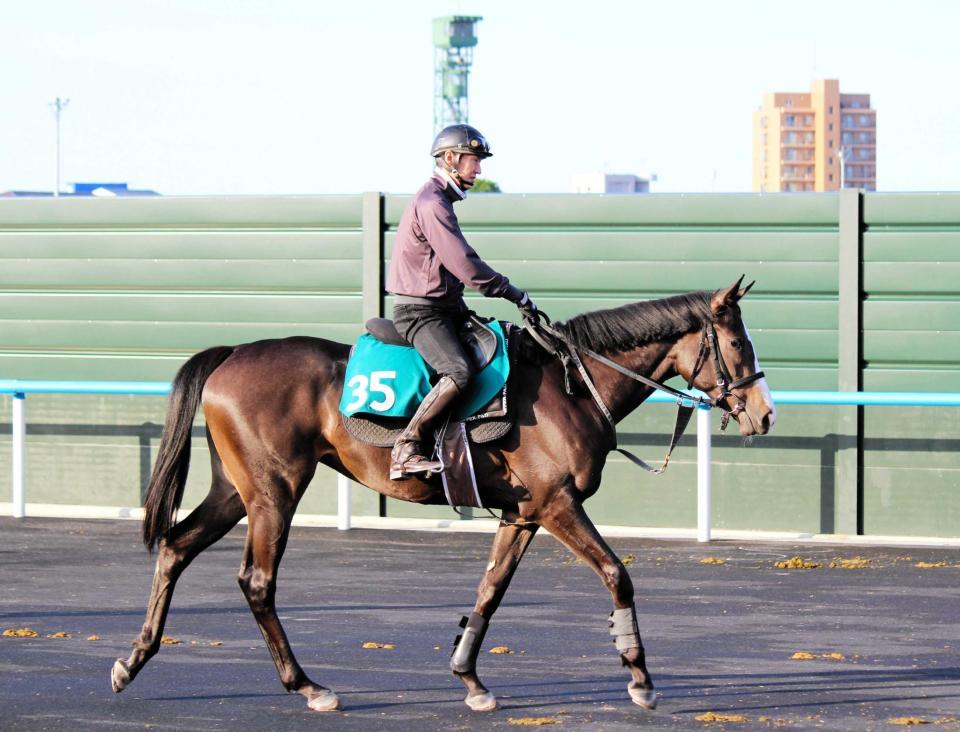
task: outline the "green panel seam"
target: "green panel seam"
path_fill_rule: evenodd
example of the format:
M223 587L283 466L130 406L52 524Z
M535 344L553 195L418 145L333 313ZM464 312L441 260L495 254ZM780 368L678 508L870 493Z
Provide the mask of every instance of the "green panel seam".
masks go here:
M842 391L860 391L862 383L863 262L863 196L858 190L844 189L839 192L838 269L838 389ZM838 482L834 505L834 527L820 527L823 532L836 532L842 534L863 534L862 510L863 408L858 406L838 407L837 416L838 449L837 454Z
M384 257L384 195L380 192L364 192L363 197L362 214L363 218L362 255L363 268L362 273L362 316L365 323L369 318L383 317L384 309L384 297L383 293L384 281L383 265Z

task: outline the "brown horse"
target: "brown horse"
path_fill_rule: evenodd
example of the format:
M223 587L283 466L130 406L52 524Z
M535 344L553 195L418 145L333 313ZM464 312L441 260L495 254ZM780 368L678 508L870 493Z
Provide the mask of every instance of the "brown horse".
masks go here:
M388 480L390 449L369 446L352 438L343 427L338 410L349 346L321 339L296 337L206 350L187 360L175 378L156 465L150 482L143 529L145 543L159 552L145 623L128 660L117 659L111 674L113 690L122 692L158 649L176 580L192 560L247 516L249 526L238 581L265 639L285 689L305 695L310 709L325 711L341 708L337 694L309 679L293 655L275 608L276 575L297 505L320 462L385 495L422 504L445 504L440 478ZM482 503L503 512L473 609L451 659L451 669L467 688L466 704L476 711L493 710L498 702L477 677L476 661L489 619L493 616L529 543L541 525L598 574L614 599L609 628L631 677L627 690L634 703L653 709L657 699L638 632L633 585L625 569L584 512L583 502L597 491L606 457L616 444L615 429L582 383L568 396L563 368L556 359L528 357L513 368L509 384L516 427L501 440L472 448ZM553 327L575 345L604 354L621 366L660 382L679 375L712 397L739 422L742 435L765 434L776 419L773 403L757 362L737 304L749 288L740 289L741 280L714 293L698 292L582 315ZM209 495L183 521L175 523L189 464L191 424L202 403L214 473ZM584 360L598 393L615 422L624 418L651 394L652 389L586 356Z

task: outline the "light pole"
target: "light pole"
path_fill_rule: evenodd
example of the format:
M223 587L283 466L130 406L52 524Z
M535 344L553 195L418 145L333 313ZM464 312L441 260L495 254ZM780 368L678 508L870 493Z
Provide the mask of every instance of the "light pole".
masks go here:
M844 188L846 173L846 164L850 151L850 149L842 145L837 150L838 157L840 164L840 189Z
M60 123L61 113L69 103L70 99L62 99L56 96L55 101L49 104L54 111L56 120L56 184L54 190L54 196L59 196L60 190Z

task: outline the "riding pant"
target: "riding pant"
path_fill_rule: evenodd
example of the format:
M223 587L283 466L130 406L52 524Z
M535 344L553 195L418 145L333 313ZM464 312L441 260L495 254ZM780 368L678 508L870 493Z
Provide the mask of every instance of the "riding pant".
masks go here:
M473 373L473 367L460 342L458 332L469 313L460 300L453 303L441 301L429 304L395 304L393 313L396 329L417 351L437 373L439 377L449 376L461 391L466 387Z

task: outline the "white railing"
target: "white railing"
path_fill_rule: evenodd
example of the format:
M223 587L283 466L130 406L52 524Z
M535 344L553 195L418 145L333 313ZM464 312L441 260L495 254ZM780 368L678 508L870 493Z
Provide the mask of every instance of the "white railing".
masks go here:
M26 395L30 393L148 395L167 395L171 385L165 382L138 382L128 381L106 382L74 381L0 380L0 394L12 395L12 516L19 518L26 516ZM774 404L890 406L927 406L960 407L960 394L953 393L784 391L773 391ZM697 410L696 428L697 440L697 540L705 543L711 540L711 505L712 483L711 475L712 447L710 406L701 404ZM344 531L351 528L351 480L338 474L337 526ZM677 399L664 393L657 393L648 398L647 403L675 403Z

